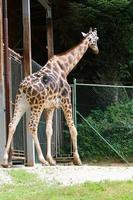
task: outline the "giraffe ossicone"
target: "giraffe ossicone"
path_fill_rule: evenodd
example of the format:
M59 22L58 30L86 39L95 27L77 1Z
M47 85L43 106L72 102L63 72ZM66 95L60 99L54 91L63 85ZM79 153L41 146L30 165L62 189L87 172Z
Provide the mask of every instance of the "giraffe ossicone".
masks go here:
M58 55L54 55L40 70L25 78L21 83L18 92L16 96L14 114L12 119L9 125L9 133L7 143L4 154L4 160L2 166L7 167L9 166L8 161L8 156L10 147L14 133L15 133L16 127L24 113L29 109L30 109L29 129L29 133L32 135L38 155L40 162L44 165L55 165L55 162L51 154L51 139L53 131L52 128L52 122L54 110L57 108L61 108L63 110L69 129L73 146L73 161L75 165L81 165L80 156L79 158L77 143L77 131L74 124L72 116L71 93L70 87L67 81L67 77L68 75L76 65L82 57L89 47L96 55L99 52L97 44L98 37L97 35L97 31L95 28L94 30L90 29L88 33L83 35L83 39L78 45L71 49L63 53ZM46 161L43 155L39 142L37 134L38 125L40 117L44 110L45 115L46 125L47 148Z

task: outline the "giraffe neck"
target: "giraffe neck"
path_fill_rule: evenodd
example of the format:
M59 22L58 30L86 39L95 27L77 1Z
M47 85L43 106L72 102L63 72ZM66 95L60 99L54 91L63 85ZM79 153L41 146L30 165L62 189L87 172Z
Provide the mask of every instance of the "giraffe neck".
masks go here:
M83 39L85 40L81 40L83 41L78 44L78 45L71 49L61 55L57 56L58 57L57 60L59 59L59 61L62 66L64 73L65 71L66 76L70 73L80 60L83 56L87 50L89 46L89 41L87 39Z

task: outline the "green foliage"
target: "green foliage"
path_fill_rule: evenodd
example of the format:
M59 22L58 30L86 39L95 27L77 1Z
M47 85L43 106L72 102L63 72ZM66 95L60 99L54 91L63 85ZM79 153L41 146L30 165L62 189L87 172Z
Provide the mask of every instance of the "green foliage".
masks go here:
M117 103L114 105L109 106L103 111L99 109L100 110L95 110L91 112L89 117L86 120L93 125L94 128L119 152L126 158L130 161L132 160L133 152L133 101L128 101L130 102L121 103ZM82 122L82 123L78 125L78 129L79 135L78 137L80 154L81 154L82 158L89 160L99 160L114 159L118 159L117 155L107 146L85 122Z
M55 45L55 51L63 51L71 47L77 43L81 37L80 34L81 31L87 32L90 26L97 27L98 31L99 39L98 45L100 50L99 56L91 55L91 54L84 56L82 62L79 63L79 68L75 72L74 76L86 79L86 81L92 81L105 83L128 82L132 82L133 78L131 75L133 72L133 64L132 66L133 60L133 4L131 0L88 0L66 1L62 1L62 4L60 0L56 0L55 7L56 7L55 12L55 38L56 36Z

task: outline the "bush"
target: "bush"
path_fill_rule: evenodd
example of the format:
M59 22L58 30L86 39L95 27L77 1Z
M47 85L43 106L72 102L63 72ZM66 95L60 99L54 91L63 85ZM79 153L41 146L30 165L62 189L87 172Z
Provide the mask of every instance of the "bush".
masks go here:
M133 161L133 101L129 101L129 102L122 103L117 103L114 105L109 106L103 111L99 109L100 110L93 110L90 114L90 116L86 118L86 119L114 148L129 161ZM102 140L85 122L81 122L83 123L78 124L78 131L79 133L78 138L78 142L79 150L80 154L83 159L92 161L95 160L101 160L112 159L110 160L118 159L118 157Z

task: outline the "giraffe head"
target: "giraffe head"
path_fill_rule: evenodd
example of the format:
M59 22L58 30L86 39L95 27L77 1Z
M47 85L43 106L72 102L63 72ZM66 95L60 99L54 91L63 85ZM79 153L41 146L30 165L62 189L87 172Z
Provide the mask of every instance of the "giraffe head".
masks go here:
M97 44L98 39L99 39L97 35L97 31L96 27L93 31L91 27L88 33L85 33L81 32L83 36L85 39L86 40L88 41L89 48L91 48L94 53L97 54L99 53L99 50Z

